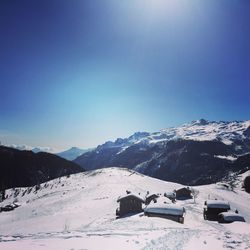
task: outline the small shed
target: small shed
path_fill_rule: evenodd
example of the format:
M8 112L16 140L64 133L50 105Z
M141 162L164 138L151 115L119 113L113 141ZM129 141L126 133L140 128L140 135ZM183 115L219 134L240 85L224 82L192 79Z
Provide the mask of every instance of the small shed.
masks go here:
M192 193L190 188L188 187L184 187L176 190L175 189L176 199L188 199L192 198L191 192Z
M147 196L145 202L146 206L147 205L153 200L156 204L157 198L159 198L159 195L155 194L150 194L152 195Z
M176 199L176 195L175 192L168 192L164 193L165 198L166 197L174 203Z
M143 211L142 206L143 203L145 203L144 199L137 195L130 193L126 195L118 198L117 202L119 202L119 208L117 208L116 213L116 215L120 217L125 215L129 213L138 213Z
M183 207L171 204L166 204L161 206L157 205L148 206L144 209L144 213L146 216L153 217L157 217L169 219L180 223L184 223L184 220L185 208Z
M245 220L243 216L239 214L231 212L223 212L218 215L218 221L221 223L231 223L235 221L245 222Z

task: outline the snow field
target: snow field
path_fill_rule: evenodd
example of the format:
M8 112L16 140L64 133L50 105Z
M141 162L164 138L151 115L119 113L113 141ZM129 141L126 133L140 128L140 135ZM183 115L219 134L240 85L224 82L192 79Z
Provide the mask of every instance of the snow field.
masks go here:
M51 249L94 249L188 249L250 249L250 216L249 212L250 202L249 195L237 187L233 192L217 184L195 187L199 192L196 203L192 200L177 201L177 204L186 208L186 214L184 224L160 218L143 216L143 213L116 219L115 211L118 206L117 199L120 195L124 195L127 189L144 197L147 191L163 194L183 186L175 183L165 182L124 169L114 168L109 168L72 175L68 177L63 177L41 184L40 189L35 192L35 188L20 188L19 191L7 190L8 197L1 206L17 201L22 205L13 211L0 213L0 249L8 250ZM246 219L246 223L237 222L230 224L220 224L216 222L204 221L202 215L204 202L208 197L222 199L229 201L232 208L237 208Z

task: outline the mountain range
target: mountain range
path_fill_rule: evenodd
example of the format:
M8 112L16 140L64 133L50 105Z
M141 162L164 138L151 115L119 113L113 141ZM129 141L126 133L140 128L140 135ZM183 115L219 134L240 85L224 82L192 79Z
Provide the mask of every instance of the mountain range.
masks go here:
M154 133L142 132L138 132L127 138L118 138L115 142L109 141L97 147L97 148L80 156L73 161L88 170L91 170L114 166L119 167L124 167L135 170L141 173L164 180L177 182L190 185L196 185L212 183L229 177L235 173L244 172L250 168L250 121L236 121L230 122L220 121L218 122L201 119L176 127L168 128Z
M0 142L0 145L16 149L21 150L31 151L35 153L42 152L44 152L54 154L59 156L67 160L73 161L73 160L84 153L93 150L90 148L86 149L82 149L77 147L71 147L71 148L61 152L57 153L55 153L55 151L53 148L49 147L42 147L38 146L34 147L26 145L20 145L12 144L10 145L6 144L2 145Z

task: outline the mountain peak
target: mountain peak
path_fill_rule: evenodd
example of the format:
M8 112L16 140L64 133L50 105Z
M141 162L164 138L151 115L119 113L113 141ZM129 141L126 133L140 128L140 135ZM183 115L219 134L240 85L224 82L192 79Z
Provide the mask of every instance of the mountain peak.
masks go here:
M74 146L69 149L62 152L57 153L57 155L63 158L71 161L75 159L79 156L91 150L92 149L82 149Z
M210 122L207 120L202 118L198 120L196 120L191 122L192 125L202 125L200 126L208 125Z

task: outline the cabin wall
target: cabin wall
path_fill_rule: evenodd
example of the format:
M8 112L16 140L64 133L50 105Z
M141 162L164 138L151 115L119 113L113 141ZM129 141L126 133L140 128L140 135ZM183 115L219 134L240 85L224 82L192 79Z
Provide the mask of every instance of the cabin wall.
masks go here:
M120 214L121 216L127 214L127 213L140 212L142 211L142 205L141 201L139 201L135 199L128 199L120 201Z
M178 222L180 223L184 223L184 218L183 216L171 215L166 214L152 213L147 213L149 212L145 213L145 215L147 215L149 217L156 217L163 218Z
M204 218L208 220L216 220L220 219L218 217L219 214L223 212L227 212L228 210L229 209L219 208L207 208L205 209L204 210Z
M189 199L191 196L191 192L187 190L178 190L180 191L176 191L176 198L188 197Z

